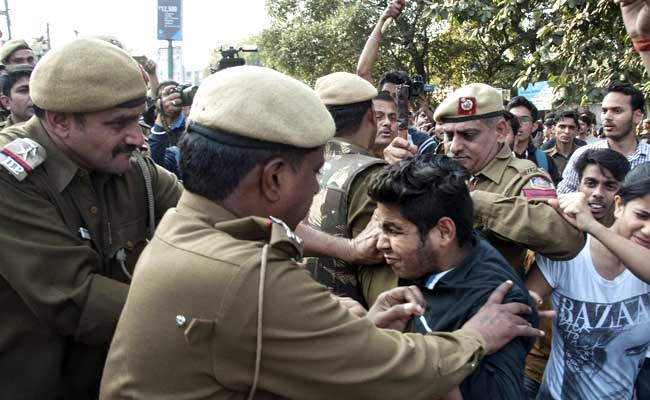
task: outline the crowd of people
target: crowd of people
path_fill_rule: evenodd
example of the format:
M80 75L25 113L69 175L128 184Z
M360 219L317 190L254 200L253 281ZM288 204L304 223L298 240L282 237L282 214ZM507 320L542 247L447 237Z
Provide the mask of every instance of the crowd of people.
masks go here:
M461 86L434 108L404 71L387 71L376 83L370 74L379 55L385 23L400 16L406 0L392 0L369 35L355 72L335 72L319 78L313 87L265 67L236 66L220 70L205 78L197 89L157 79L155 62L130 56L118 38L107 36L78 39L54 48L37 61L25 40L10 40L0 48L0 103L4 112L0 136L0 295L5 322L0 330L0 397L15 399L221 399L244 398L337 399L650 399L650 245L650 127L643 93L629 83L613 82L604 89L599 124L590 110L560 109L542 114L527 97L503 98L502 92L482 82ZM624 23L638 53L650 73L650 0L620 0Z

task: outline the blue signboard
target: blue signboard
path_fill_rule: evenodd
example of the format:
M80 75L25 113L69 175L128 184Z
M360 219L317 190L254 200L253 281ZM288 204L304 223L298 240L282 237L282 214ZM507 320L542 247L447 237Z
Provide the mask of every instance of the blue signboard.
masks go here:
M529 85L525 88L518 88L517 94L526 98L532 102L539 110L551 110L552 108L553 92L547 81L541 81Z
M182 41L182 17L181 13L182 9L182 0L158 0L158 40L165 40Z

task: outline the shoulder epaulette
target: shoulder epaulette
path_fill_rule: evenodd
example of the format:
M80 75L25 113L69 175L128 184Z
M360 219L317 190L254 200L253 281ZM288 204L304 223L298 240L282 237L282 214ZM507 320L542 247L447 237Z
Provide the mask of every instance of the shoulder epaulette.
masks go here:
M31 171L44 162L47 156L46 150L41 145L29 138L18 138L5 145L0 152L0 164L4 168L19 181L23 181Z
M269 217L271 225L271 235L269 243L270 247L278 248L288 253L292 256L298 259L302 258L303 244L303 240L291 229L286 224L286 223L279 219L274 217Z

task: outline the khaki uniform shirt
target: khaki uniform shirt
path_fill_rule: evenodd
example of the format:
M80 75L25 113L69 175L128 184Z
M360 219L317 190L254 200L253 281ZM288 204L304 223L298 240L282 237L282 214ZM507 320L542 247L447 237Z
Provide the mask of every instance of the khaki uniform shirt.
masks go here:
M3 319L0 338L0 397L15 399L93 398L97 395L105 356L127 294L128 280L115 258L118 249L124 249L126 267L131 270L147 237L147 204L143 173L133 160L131 170L120 176L82 170L54 144L35 116L22 127L5 129L0 135L0 149L17 137L29 137L46 149L47 159L20 182L0 167L0 306ZM182 190L176 178L147 160L152 177L157 217L176 203Z
M0 121L0 130L7 128L11 126L15 125L11 116L12 115L8 115L6 119L2 121Z
M470 182L471 195L474 205L474 227L484 230L490 242L520 274L523 274L523 267L527 249L540 253L552 259L570 259L576 256L585 244L585 236L569 223L554 209L544 201L546 196L555 192L550 179L543 170L538 169L531 161L518 159L513 156L508 146L504 145L490 163L473 177ZM381 292L397 286L398 280L389 268L363 268L359 275L364 293L370 305Z
M557 148L557 146L551 147L553 148L544 151L551 157L555 163L557 167L559 174L562 175L565 168L569 160L577 148L573 143L571 152L565 157Z
M264 267L262 303L261 354L257 398L324 399L428 399L447 392L469 375L482 356L484 345L480 339L466 331L421 335L378 329L368 319L356 317L332 299L327 289L313 280L294 260L300 257L302 249L299 239L283 224L257 217L238 218L215 203L186 191L175 208L167 213L139 261L127 301L113 340L102 380L101 399L246 399L254 381L258 331L258 303L260 299L260 273Z

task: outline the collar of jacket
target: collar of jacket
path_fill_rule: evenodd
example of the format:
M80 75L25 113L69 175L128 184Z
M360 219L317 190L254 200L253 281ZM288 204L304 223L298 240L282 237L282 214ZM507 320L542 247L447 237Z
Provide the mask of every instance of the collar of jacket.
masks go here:
M513 158L514 158L510 149L506 144L502 144L501 148L495 157L480 171L475 176L482 175L497 184L500 183L502 178L509 163L507 160Z
M38 143L45 148L48 157L42 166L52 181L56 190L60 193L67 187L80 169L78 165L67 156L63 152L54 142L40 121L37 117L32 117L23 127L29 136Z
M175 209L193 218L194 217L218 230L228 234L239 240L268 242L273 247L281 249L293 257L302 258L302 240L285 224L281 220L271 217L266 218L255 216L238 217L218 204L200 195L184 190Z

